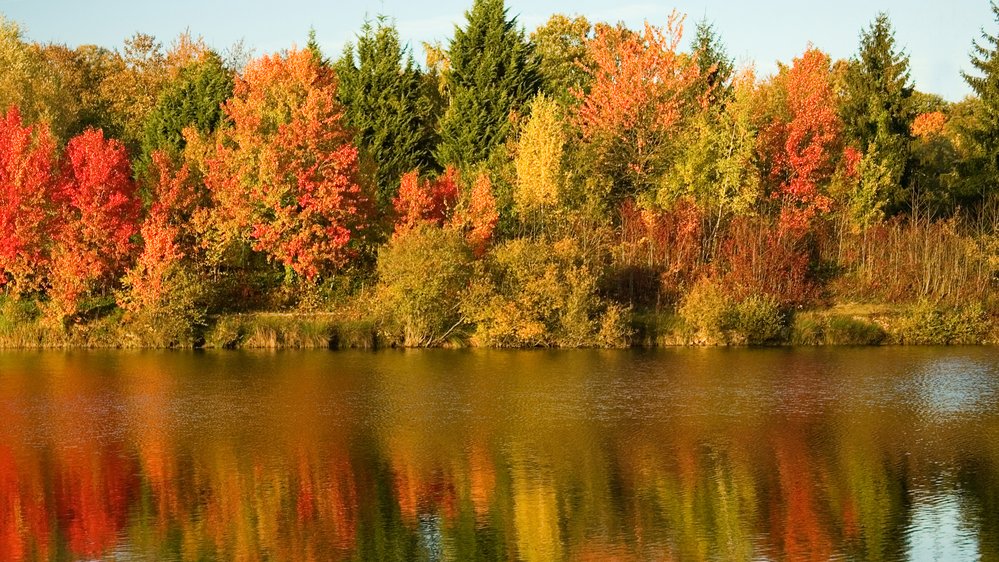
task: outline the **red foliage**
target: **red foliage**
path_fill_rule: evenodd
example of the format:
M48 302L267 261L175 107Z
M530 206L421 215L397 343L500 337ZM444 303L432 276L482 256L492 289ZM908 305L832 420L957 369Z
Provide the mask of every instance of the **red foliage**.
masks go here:
M0 117L0 287L13 279L15 290L28 290L35 283L46 260L47 241L51 238L54 215L53 203L55 186L54 175L54 144L47 127L23 125L18 108L12 107L5 116Z
M368 199L357 182L358 152L342 122L342 107L335 101L336 81L332 70L318 63L309 51L294 50L285 54L263 57L250 63L224 109L233 124L210 161L206 181L226 228L236 231L235 237L249 237L257 251L262 251L309 279L342 265L352 253L349 245L367 225L369 214Z
M733 221L720 248L716 266L724 286L738 300L754 295L770 295L785 307L805 303L814 296L815 288L809 274L810 254L803 238L787 235L782 225L773 226L767 222L740 217Z
M468 215L469 230L466 237L476 257L480 257L484 255L491 241L499 216L489 177L483 173L477 177L470 195Z
M137 232L140 207L127 153L120 141L105 138L101 130L90 129L69 141L58 195L61 206L61 222L50 280L53 299L67 307L63 312L70 313L78 297L88 289L99 289L120 275L133 248L131 237Z
M842 151L842 125L837 113L835 95L831 81L829 56L811 47L801 57L794 59L792 67L783 71L775 79L774 86L783 93L784 107L771 123L764 125L759 136L763 160L769 164L768 176L775 184L771 197L781 202L780 226L783 232L800 234L808 229L813 218L830 210L831 199L821 192L835 171L837 160Z
M681 201L673 209L653 211L640 208L629 198L622 203L620 213L621 220L620 233L619 258L624 269L626 287L618 287L628 294L630 302L651 297L664 297L670 301L676 302L685 288L689 288L701 267L702 235L702 214L700 209L691 202Z
M433 180L420 179L418 170L414 170L402 176L398 196L392 201L396 214L395 235L403 233L424 222L428 222L441 226L447 220L449 212L453 209L458 196L458 172L454 167L448 166L444 173Z

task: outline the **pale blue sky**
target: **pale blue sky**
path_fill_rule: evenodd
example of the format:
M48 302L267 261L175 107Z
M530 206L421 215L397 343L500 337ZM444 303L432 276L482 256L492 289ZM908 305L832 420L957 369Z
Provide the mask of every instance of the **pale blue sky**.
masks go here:
M855 53L860 32L881 11L888 12L895 28L897 41L911 56L912 75L917 87L955 101L970 93L958 71L969 70L968 56L972 40L978 38L982 27L993 33L999 32L986 0L913 1L889 0L843 0L812 3L786 0L725 1L721 0L679 0L675 2L592 0L506 0L509 9L529 31L546 20L551 13L581 14L593 21L623 22L637 27L645 20L662 25L673 8L688 15L688 38L692 35L693 23L705 16L713 22L728 50L740 65L754 64L760 76L774 72L777 61L789 61L810 43L840 59ZM154 35L166 44L187 28L221 51L241 38L258 54L304 44L309 27L315 27L321 47L329 54L338 56L345 42L354 36L366 16L384 14L395 19L403 40L414 45L417 57L422 61L421 41L449 39L455 24L460 23L472 0L439 0L427 3L410 0L374 0L332 1L302 0L222 2L211 0L163 0L154 3L135 0L0 0L0 11L26 28L29 39L77 44L93 43L109 47L120 47L122 40L137 30Z

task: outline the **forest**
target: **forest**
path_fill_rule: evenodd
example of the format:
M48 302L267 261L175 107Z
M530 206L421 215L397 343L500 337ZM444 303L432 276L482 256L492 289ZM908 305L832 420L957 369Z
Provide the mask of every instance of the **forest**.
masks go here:
M639 29L557 14L535 30L525 30L500 0L475 0L451 38L423 46L423 62L386 17L365 22L341 55L323 53L311 32L303 47L257 56L242 44L220 53L188 32L168 44L138 32L117 49L32 42L14 21L0 20L0 347L606 347L684 345L953 344L999 342L999 37L999 6L979 37L968 37L971 96L956 103L916 89L886 13L861 30L855 55L838 61L811 45L769 77L735 65L713 25L675 13Z

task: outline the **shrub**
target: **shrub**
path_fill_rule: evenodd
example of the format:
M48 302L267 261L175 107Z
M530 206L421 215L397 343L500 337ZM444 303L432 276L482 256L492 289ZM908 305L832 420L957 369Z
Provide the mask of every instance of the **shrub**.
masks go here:
M906 316L899 324L895 335L900 342L906 344L943 345L980 343L987 334L989 326L988 317L980 304L950 307L932 303L927 300L921 300L911 308Z
M754 345L776 343L784 337L785 327L784 315L775 297L764 295L751 295L741 300L735 301L716 281L701 279L684 299L679 310L680 315L691 331L693 343L711 345L727 344L740 345Z
M554 242L516 239L497 246L487 263L480 266L480 273L462 305L462 311L477 324L472 341L476 345L504 347L618 347L625 344L630 334L625 309L608 303L598 292L602 270L600 257L584 252L576 240L565 239Z
M377 267L379 279L375 300L391 339L398 339L406 346L428 346L439 345L467 323L460 310L463 295L468 287L473 259L469 248L460 232L431 225L424 225L395 236L379 254Z

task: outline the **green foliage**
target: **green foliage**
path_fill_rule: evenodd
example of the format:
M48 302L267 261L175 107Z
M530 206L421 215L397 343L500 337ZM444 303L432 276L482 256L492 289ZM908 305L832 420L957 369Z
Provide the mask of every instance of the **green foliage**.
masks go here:
M777 343L782 340L785 330L785 317L776 299L766 295L751 295L740 301L735 301L715 282L703 278L685 297L679 309L679 314L688 326L694 343L712 345L756 345Z
M598 288L602 272L599 261L585 251L575 239L565 239L554 242L535 241L522 238L509 241L496 248L487 263L482 265L462 306L463 313L477 325L472 338L473 345L504 347L619 347L627 344L630 333L625 309L600 297Z
M806 313L795 314L791 328L791 343L795 345L878 345L884 342L887 336L885 330L877 324L869 320L848 315L836 314Z
M226 68L220 56L213 52L208 52L199 60L184 67L176 78L167 83L160 94L154 107L146 119L141 151L146 159L155 150L167 150L172 157L178 155L185 147L184 129L191 127L203 136L212 133L223 123L224 117L222 105L233 94L234 78L232 71Z
M335 65L339 81L337 96L345 108L345 123L356 131L354 140L365 158L375 166L374 178L379 203L384 207L390 205L399 188L399 177L411 170L433 171L436 167L433 151L437 141L435 126L441 109L433 78L423 73L415 63L411 53L401 45L397 30L380 18L373 27L370 21L365 23L355 45L348 44L343 55Z
M515 19L508 20L504 0L475 0L472 9L466 13L467 26L456 29L449 48L450 67L447 77L446 89L449 103L439 125L441 140L436 152L439 164L454 164L460 167L476 164L487 159L495 148L503 144L511 132L511 113L520 110L535 94L542 84L533 47L525 38Z
M882 12L861 36L859 52L848 64L845 76L844 91L840 111L848 139L863 155L859 168L859 189L864 195L856 199L855 204L864 201L855 213L861 219L886 213L890 215L900 211L909 203L907 189L910 181L911 167L909 160L910 125L915 116L912 99L913 89L910 81L908 56L896 49L895 40L888 16Z
M472 254L460 231L425 225L396 236L379 252L378 265L379 284L376 293L377 308L384 314L388 331L406 346L431 346L443 344L468 322L459 309L459 305L470 281Z
M704 83L704 92L710 92L710 101L725 102L732 93L731 83L735 69L733 61L728 55L721 41L712 24L703 19L697 23L693 45L692 49Z
M989 327L989 318L982 306L977 303L960 306L945 306L924 299L915 304L895 329L894 337L902 344L930 345L979 344L987 334Z
M201 338L206 322L205 287L200 277L181 264L176 264L169 268L162 281L162 289L157 300L142 307L132 309L125 319L127 326L145 346L166 348L175 347L193 347ZM131 298L126 290L119 295L119 301Z
M544 92L566 107L579 101L574 92L585 91L590 83L591 75L588 69L592 64L586 46L591 34L592 27L588 20L581 16L570 18L561 14L555 14L544 24L536 29L530 36L538 61L538 70L542 78Z
M962 73L963 77L977 96L979 103L973 119L966 127L967 133L976 151L965 167L965 175L969 184L968 189L980 200L995 192L995 187L999 182L999 37L986 33L983 28L981 35L981 43L976 41L973 45L971 61L978 75ZM999 23L999 5L993 2L991 8L997 23Z

